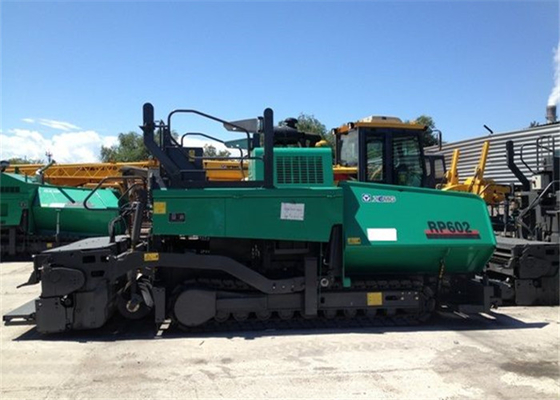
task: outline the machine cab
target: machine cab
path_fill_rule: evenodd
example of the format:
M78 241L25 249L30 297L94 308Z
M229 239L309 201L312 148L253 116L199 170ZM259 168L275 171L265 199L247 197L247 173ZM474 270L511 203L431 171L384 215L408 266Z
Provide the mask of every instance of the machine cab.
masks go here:
M336 139L335 164L335 179L338 181L342 180L355 179L362 182L373 182L407 186L426 187L426 173L421 142L422 135L426 128L422 125L403 123L400 119L392 117L369 117L356 122L347 124L333 130Z

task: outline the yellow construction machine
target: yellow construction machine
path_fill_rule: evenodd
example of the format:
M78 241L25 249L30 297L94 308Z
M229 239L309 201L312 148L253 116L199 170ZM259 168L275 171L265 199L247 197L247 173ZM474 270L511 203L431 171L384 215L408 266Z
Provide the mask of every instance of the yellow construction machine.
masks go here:
M497 205L503 202L506 196L511 192L509 186L500 185L489 179L484 179L484 173L487 161L490 144L488 140L483 143L480 159L472 176L467 178L463 183L459 182L458 165L460 153L459 149L455 149L453 153L451 166L450 170L446 172L446 183L441 186L442 190L449 191L447 190L473 193L484 199L487 204L492 205Z
M377 116L370 116L357 121L348 123L332 130L335 140L335 161L333 169L336 181L349 180L357 180L363 182L372 182L421 187L430 187L428 176L430 176L422 146L422 137L427 129L424 125L404 122L397 117Z

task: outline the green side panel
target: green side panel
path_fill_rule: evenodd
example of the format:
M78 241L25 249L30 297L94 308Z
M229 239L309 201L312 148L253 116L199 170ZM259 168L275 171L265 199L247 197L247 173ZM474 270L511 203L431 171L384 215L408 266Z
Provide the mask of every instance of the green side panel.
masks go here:
M83 207L83 203L86 198L93 191L88 189L51 186L41 186L38 190L38 195L39 205L44 208L72 208ZM103 209L118 208L118 199L113 191L105 189L99 189L88 200L88 207L95 209Z
M153 190L154 203L153 232L157 235L178 235L238 238L267 239L327 242L333 225L342 224L342 189L334 187L322 188L230 189Z
M274 183L276 187L330 187L334 186L334 180L332 166L332 150L329 148L274 148ZM264 180L264 164L262 160L251 160L249 167L249 180ZM264 148L255 148L253 155L255 157L263 157L264 153Z
M33 206L33 214L37 233L50 234L56 232L58 220L59 231L67 235L92 236L107 235L109 222L118 216L118 198L112 190L100 189L88 200L88 206L96 211L87 210L83 206L84 199L92 192L88 189L51 186L39 186L38 194Z
M108 235L108 230L109 222L118 215L118 211L114 210L104 210L96 212L89 211L82 208L47 208L33 207L36 234L51 235L56 234L57 220L59 225L59 231L62 235L75 236L104 236ZM117 234L123 233L117 230Z
M109 222L119 215L118 198L114 191L107 189L99 189L88 201L88 206L99 211L86 210L83 206L83 202L92 191L88 189L53 186L46 184L42 185L20 174L0 173L0 208L1 214L0 227L5 228L12 226L20 226L23 210L29 210L27 230L32 233L48 235L55 234L57 230L57 223L60 234L74 236L94 236L107 235ZM122 233L121 225L117 225L116 234Z
M5 228L19 226L22 218L23 211L29 208L36 190L37 184L30 182L25 182L28 180L22 175L7 173L0 173L0 227Z
M340 185L344 193L344 207L345 249L344 254L345 272L348 277L357 274L402 272L409 273L438 273L442 259L447 273L465 273L480 272L492 254L496 243L486 206L483 200L474 195L456 192L443 192L438 190L343 181Z

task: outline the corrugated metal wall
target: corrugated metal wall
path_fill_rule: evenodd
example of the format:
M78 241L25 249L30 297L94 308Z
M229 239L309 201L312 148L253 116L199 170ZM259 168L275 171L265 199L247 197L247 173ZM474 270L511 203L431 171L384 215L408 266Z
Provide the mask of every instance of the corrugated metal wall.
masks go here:
M536 142L539 137L549 136L554 138L555 151L560 151L560 122L557 122L524 130L506 133L488 135L457 142L443 144L441 152L437 146L428 147L424 149L427 154L444 154L446 161L446 167L450 168L453 150L459 147L460 153L458 173L460 182L464 181L467 177L472 176L478 163L484 141L489 140L490 144L489 152L484 177L502 184L519 183L507 166L506 149L505 145L508 140L514 141L514 149L516 154L515 161L517 165L530 180L532 174L520 160L520 153L523 146L523 160L534 170L536 165Z

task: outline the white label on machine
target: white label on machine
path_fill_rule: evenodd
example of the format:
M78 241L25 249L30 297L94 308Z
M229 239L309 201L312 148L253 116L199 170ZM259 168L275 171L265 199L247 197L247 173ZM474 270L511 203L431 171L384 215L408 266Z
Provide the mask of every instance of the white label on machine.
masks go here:
M281 203L281 213L280 218L283 220L287 220L304 221L304 213L305 203Z
M67 205L64 203L51 203L47 205L47 207L52 208L63 208Z
M370 241L397 241L397 228L371 228L367 229L368 239Z

